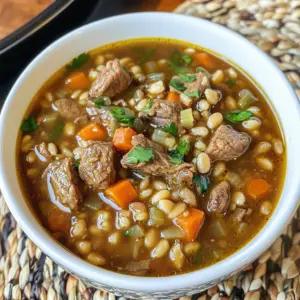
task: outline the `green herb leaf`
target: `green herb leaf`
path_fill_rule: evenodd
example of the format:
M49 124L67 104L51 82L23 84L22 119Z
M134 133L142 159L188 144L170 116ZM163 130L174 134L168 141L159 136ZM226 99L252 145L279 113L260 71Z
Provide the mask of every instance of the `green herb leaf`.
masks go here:
M60 137L64 127L64 122L60 120L59 120L55 126L52 130L49 137L51 141L57 141Z
M177 90L183 92L187 89L186 88L182 82L178 80L174 79L173 78L170 82L170 86L171 86Z
M201 194L203 193L207 193L209 187L210 181L208 176L200 175L194 175L193 180L193 182L196 186Z
M196 80L196 75L192 74L185 74L179 73L178 75L181 80L185 82L189 82L188 83L192 82Z
M232 122L233 123L239 123L244 121L248 119L253 116L253 113L249 111L236 111L229 113L225 114L224 118L228 121Z
M237 81L234 79L228 78L226 81L227 84L232 87L233 86L235 85Z
M124 66L122 66L122 69L127 72L129 72L128 69Z
M168 158L169 162L173 163L174 164L180 164L183 162L184 158L184 157L188 152L190 148L190 145L188 141L184 140L180 140L175 150L170 151Z
M69 71L71 71L79 69L89 60L89 55L85 53L82 53L77 57L73 59L71 63L66 66L66 69Z
M37 129L38 127L36 119L32 116L31 116L27 119L23 120L22 124L21 125L21 131L26 132L31 132Z
M74 161L73 163L73 167L77 169L79 168L80 162L81 161Z
M182 60L188 65L192 62L192 58L187 54L183 54L181 57Z
M147 49L145 50L144 48L140 47L135 47L131 49L139 56L138 61L139 64L142 64L146 62L149 58L155 51L155 49L153 48Z
M176 148L176 149L180 154L185 155L189 152L190 148L190 143L188 141L181 139L178 143L178 144Z
M182 73L191 73L192 71L192 69L187 67L178 66L173 62L172 61L167 59L168 60L166 60L170 67L173 71L173 72L177 74Z
M96 108L100 108L104 105L105 101L104 97L98 97L100 98L96 98L94 101L94 104Z
M194 98L200 98L199 90L195 90L194 92L188 93L184 93L188 96Z
M110 111L114 119L121 124L127 125L133 128L136 117L131 115L126 114L125 109L120 107L114 107L110 109Z
M128 156L126 162L131 164L135 164L143 162L149 162L154 157L152 148L137 146L131 150L128 154Z
M175 123L172 122L170 123L166 126L161 129L166 132L167 132L176 137L178 134L178 132L177 127Z
M142 110L142 111L146 111L150 109L151 109L151 108L153 104L153 100L151 99L150 99L143 109Z

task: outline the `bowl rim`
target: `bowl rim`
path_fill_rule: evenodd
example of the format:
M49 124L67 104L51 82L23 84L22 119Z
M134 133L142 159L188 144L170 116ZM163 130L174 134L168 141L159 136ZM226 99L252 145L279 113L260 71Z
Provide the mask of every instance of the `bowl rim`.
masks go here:
M37 226L37 220L33 221L26 217L15 202L12 194L13 189L6 177L5 172L5 158L3 155L3 142L5 139L4 129L11 102L15 100L14 95L26 77L36 65L56 47L63 43L69 42L76 37L78 33L93 28L96 30L101 24L123 20L131 20L134 18L166 18L171 22L189 22L192 24L207 26L220 33L229 36L233 39L237 39L248 47L251 52L257 55L263 56L271 71L277 74L280 78L288 93L287 97L294 101L297 108L297 114L300 116L299 102L294 91L286 78L271 59L271 58L246 39L238 34L222 26L209 21L193 17L170 13L152 12L141 12L121 15L108 18L93 22L70 32L57 40L40 53L26 68L19 77L8 95L2 110L0 121L0 185L3 195L10 210L23 230L34 243L48 256L64 268L92 282L101 283L125 290L130 290L150 293L160 291L176 290L213 282L214 280L225 278L238 271L245 266L250 263L267 249L275 240L291 219L298 205L298 201L300 193L299 187L292 190L290 196L293 201L293 205L286 207L284 212L281 213L282 218L276 221L271 218L263 228L245 245L239 250L233 254L217 263L199 270L187 273L165 277L140 277L118 273L94 266L81 259L57 243L52 243L53 239L49 237L41 226ZM300 172L298 176L298 181L300 181ZM246 253L253 253L247 256ZM265 243L260 243L261 239Z

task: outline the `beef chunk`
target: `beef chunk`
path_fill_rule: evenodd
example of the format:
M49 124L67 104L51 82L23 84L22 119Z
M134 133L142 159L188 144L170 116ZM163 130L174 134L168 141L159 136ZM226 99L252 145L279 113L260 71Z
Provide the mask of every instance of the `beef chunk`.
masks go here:
M177 102L168 100L164 100L155 99L153 102L152 106L148 111L144 113L143 117L146 118L150 119L150 123L151 122L159 127L164 127L171 123L173 123L178 127L176 128L180 128L180 112L182 108L180 104Z
M115 58L115 60L107 62L106 66L102 69L97 78L92 85L89 93L90 97L94 98L105 95L105 96L112 97L121 92L125 90L130 84L132 79L129 73L124 70L120 64L119 60Z
M79 174L81 179L83 180L95 190L98 191L105 189L111 185L115 181L116 172L114 166L114 162L115 152L113 146L111 142L102 142L94 141L96 142L89 141L87 147L82 147L81 161L79 167Z
M199 72L200 73L195 73L196 79L194 81L190 82L185 82L181 80L178 76L173 76L172 80L176 80L182 83L186 89L184 92L185 94L189 94L194 93L198 91L199 92L199 96L200 98L202 94L205 89L209 87L209 81L207 77L203 73ZM170 86L170 90L178 92L174 87Z
M168 156L163 147L157 144L146 138L141 134L132 137L132 142L133 146L150 147L153 151L154 157L151 161L147 162L138 163L136 164L127 162L128 154L124 155L121 161L122 166L125 168L130 168L146 176L165 177L169 183L174 185L183 183L187 183L188 185L192 185L193 172L195 172L195 168L192 164L188 163L183 163L178 165L170 163L168 160Z
M239 157L247 150L251 142L251 138L248 134L236 131L231 126L221 125L216 131L213 136L208 146L206 151L212 161L229 161Z
M66 119L72 121L74 121L85 114L83 110L79 104L75 102L75 100L63 98L58 100L54 102L54 104L61 116Z
M41 162L50 162L52 160L52 156L48 150L47 145L45 142L40 143L42 144L37 145L34 147L34 151L37 156Z
M219 183L218 183L211 191L207 206L208 211L213 212L221 213L225 213L227 210L230 200L230 185L227 181L223 181Z
M42 176L42 178L46 178L48 190L52 201L57 204L60 209L61 206L66 207L72 210L77 210L78 205L82 198L82 196L76 184L77 180L76 173L74 167L72 166L72 162L71 158L60 159L49 164Z

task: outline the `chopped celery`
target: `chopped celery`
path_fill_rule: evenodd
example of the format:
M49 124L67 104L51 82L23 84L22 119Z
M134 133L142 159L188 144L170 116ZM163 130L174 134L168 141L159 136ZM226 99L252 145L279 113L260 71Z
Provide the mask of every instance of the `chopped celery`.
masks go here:
M238 100L238 104L240 108L244 110L251 106L253 103L257 101L257 99L249 90L245 89L244 89L239 93L240 99Z
M144 230L141 226L137 225L134 226L126 230L124 234L126 235L124 236L137 237L135 238L143 237L145 234Z
M149 226L159 227L165 223L165 218L164 214L161 210L154 206L149 209L149 211L150 219L148 223Z
M168 227L161 231L161 237L167 239L181 239L185 236L184 235L181 229L178 227L174 225L173 225L169 227Z
M194 117L193 119L192 109L190 108L183 110L180 113L180 117L181 125L185 128L189 129L193 127L194 123Z

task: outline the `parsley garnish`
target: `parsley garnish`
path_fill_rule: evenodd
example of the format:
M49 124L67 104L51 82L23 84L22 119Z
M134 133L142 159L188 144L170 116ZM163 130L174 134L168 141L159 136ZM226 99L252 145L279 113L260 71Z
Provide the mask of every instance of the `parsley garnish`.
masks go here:
M175 123L172 122L170 123L161 129L166 132L167 132L176 137L178 134L178 132L177 127Z
M193 178L193 182L196 186L198 190L201 194L207 192L209 187L210 181L208 176L200 175L194 175Z
M142 110L144 111L148 111L147 110L151 109L151 108L153 104L153 100L151 98Z
M26 132L31 132L37 129L38 127L36 119L32 116L31 116L27 119L23 120L23 121L21 125L21 131Z
M184 93L188 96L194 98L200 98L200 95L198 90L194 90L196 91L189 93Z
M78 161L74 161L73 163L73 167L77 169L79 168L80 162Z
M175 150L173 150L169 153L169 157L168 158L169 162L176 164L180 164L182 163L184 159L184 155L185 155L188 153L190 146L189 142L185 140L180 140Z
M196 80L196 75L192 74L185 74L179 73L178 75L181 80L185 82L190 83Z
M63 121L59 120L55 126L52 130L49 137L51 141L57 141L60 137L64 127L64 125Z
M175 73L179 74L180 73L187 73L192 71L192 69L185 66L190 64L192 60L190 56L186 54L181 54L180 52L176 51L172 54L171 60L167 60L168 63Z
M234 86L235 85L237 81L234 79L228 78L226 81L226 83L230 86Z
M136 118L135 116L127 114L126 113L125 109L120 107L114 107L110 109L110 111L114 119L121 124L130 126L131 127L133 126Z
M135 164L143 162L149 162L154 157L152 148L146 147L137 146L129 152L128 155L126 162L130 164Z
M78 56L79 57L74 58L70 64L66 65L66 69L69 71L71 71L79 69L89 60L89 55L85 53L83 53Z
M174 79L173 78L170 82L170 86L171 86L177 90L183 92L187 89L181 81Z
M228 121L232 122L233 123L239 123L244 121L248 119L253 116L253 113L249 111L236 111L229 113L225 114L224 118Z
M188 65L192 62L192 58L187 54L183 54L181 57L182 60Z
M100 108L104 105L105 101L104 97L98 97L100 98L96 98L94 101L94 104L96 108Z

